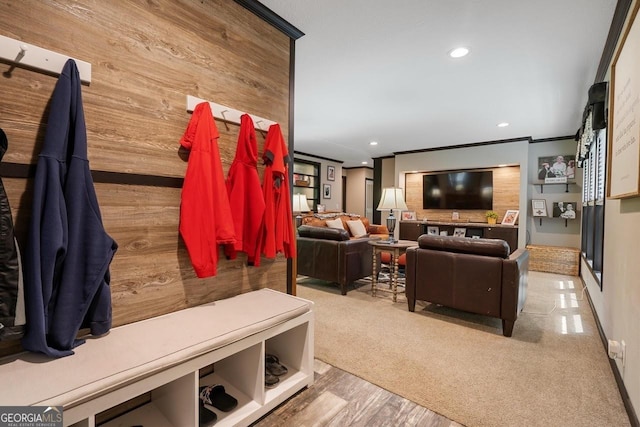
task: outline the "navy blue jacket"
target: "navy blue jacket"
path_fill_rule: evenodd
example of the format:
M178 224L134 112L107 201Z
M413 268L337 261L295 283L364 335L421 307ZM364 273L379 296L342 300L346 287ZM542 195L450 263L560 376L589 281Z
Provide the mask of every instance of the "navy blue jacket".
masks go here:
M93 336L107 333L111 326L111 303L109 267L118 245L104 230L87 157L87 139L82 102L80 77L75 62L68 59L57 82L51 99L49 116L43 147L38 160L34 183L32 213L24 262L25 274L26 331L22 343L25 349L56 357L73 354L72 348L85 342L76 338L80 328L89 327Z

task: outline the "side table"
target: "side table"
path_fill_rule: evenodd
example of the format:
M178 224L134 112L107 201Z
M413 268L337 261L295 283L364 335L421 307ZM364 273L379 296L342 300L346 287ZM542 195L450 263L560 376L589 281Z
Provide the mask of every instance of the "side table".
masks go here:
M376 296L377 272L377 255L382 252L389 252L391 255L391 275L390 279L392 288L393 302L397 302L398 265L398 259L402 254L406 252L407 248L416 246L419 244L415 241L403 240L396 241L392 243L386 240L372 240L368 243L373 246L373 257L372 296Z

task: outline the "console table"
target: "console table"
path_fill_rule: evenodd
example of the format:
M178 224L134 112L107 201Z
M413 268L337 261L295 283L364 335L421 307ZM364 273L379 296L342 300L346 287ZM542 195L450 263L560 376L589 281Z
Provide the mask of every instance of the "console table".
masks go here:
M400 239L416 241L421 234L428 234L428 227L437 227L439 232L446 231L448 235L453 235L455 228L466 228L466 237L476 236L486 238L500 239L504 240L508 243L512 254L518 247L518 227L509 225L481 223L474 223L453 221L449 222L445 221L400 221L399 232Z
M380 252L389 252L391 255L391 272L390 279L393 298L393 302L397 302L398 267L398 258L410 247L417 246L417 241L402 240L391 243L385 240L370 240L369 244L373 246L373 259L372 288L372 296L376 296L377 282L377 257Z

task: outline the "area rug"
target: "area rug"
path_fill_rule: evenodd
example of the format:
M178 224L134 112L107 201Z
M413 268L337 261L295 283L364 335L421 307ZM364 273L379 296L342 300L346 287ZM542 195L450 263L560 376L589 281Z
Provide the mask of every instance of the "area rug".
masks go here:
M415 313L408 312L404 289L399 287L398 303L393 303L386 282L380 283L376 297L372 297L370 280L361 280L343 297L336 285L308 278L298 280L297 295L315 302L315 357L428 408L468 427L539 426L626 426L630 425L590 308L579 278L546 273L530 272L527 302L510 338L503 337L500 320L466 313L418 301Z

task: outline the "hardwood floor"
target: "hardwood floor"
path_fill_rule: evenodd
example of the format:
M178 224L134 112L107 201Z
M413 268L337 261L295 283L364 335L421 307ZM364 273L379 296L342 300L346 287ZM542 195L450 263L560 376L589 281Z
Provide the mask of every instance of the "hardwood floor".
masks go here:
M312 386L302 391L253 424L254 427L289 426L399 426L444 427L460 427L463 426L425 408L338 368L315 359L315 381Z

